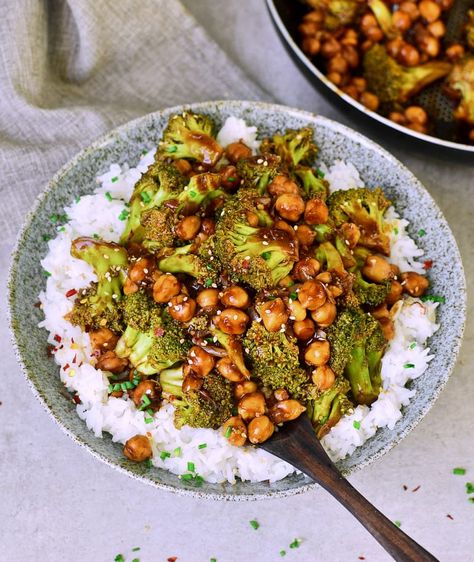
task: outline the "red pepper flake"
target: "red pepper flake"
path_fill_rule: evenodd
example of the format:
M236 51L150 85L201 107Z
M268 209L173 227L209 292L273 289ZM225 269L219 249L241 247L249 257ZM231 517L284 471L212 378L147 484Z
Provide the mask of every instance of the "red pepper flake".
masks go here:
M63 368L64 372L65 371L70 368L70 367L69 363L66 363Z
M406 491L408 490L408 487L405 485L403 485L403 490Z
M61 344L58 349L61 350L63 349L64 345Z
M72 399L75 404L81 404L81 401L80 397L76 394L75 394Z
M82 360L78 365L78 368L80 368L83 364Z
M243 260L242 262L242 266L244 269L248 269L250 266L250 261L248 260Z
M53 338L54 340L55 341L59 343L63 340L62 339L59 335L55 334Z
M433 260L426 260L423 265L423 268L426 270L428 270L432 268L433 266Z
M445 516L451 520L454 520L453 516L451 514L448 514Z
M177 559L179 559L175 556L171 557L170 556L167 560L167 562L176 562Z
M365 557L361 555L361 556L358 557L359 560L365 560Z
M73 357L72 363L75 364L77 359L77 354L75 354L74 359Z
M415 487L412 491L413 492L415 492L419 490L421 486L422 485L419 485Z
M154 330L154 335L157 337L161 337L165 334L165 330L163 328L159 327Z
M68 298L74 296L76 293L77 295L77 290L75 289L69 289L65 294L66 297Z
M46 349L47 355L48 357L52 357L55 352L56 352L56 348L52 345L48 345Z
M34 307L37 308L41 308L41 302L37 301L39 302L34 303Z

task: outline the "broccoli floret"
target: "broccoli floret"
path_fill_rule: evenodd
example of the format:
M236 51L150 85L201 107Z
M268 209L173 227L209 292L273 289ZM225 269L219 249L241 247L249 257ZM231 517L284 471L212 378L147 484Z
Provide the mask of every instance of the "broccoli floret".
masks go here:
M383 282L379 284L365 280L358 269L353 272L355 276L353 287L353 290L358 300L361 305L367 305L373 307L380 305L385 301L390 290L391 285L389 280Z
M141 225L143 229L143 238L142 245L150 252L155 253L166 247L171 247L175 240L174 228L176 221L176 214L172 209L165 207L157 209L152 209L143 213L141 220Z
M391 107L405 102L429 84L447 75L451 69L451 65L443 61L431 61L415 67L403 67L387 54L386 50L381 44L376 44L365 53L363 61L364 75L367 81L369 91L377 95L381 102Z
M380 377L381 361L386 344L378 321L371 316L358 309L348 308L338 314L336 320L328 330L327 335L331 350L329 365L337 375L343 374L349 381L355 401L360 404L370 404L378 397L381 381Z
M356 260L353 255L352 251L346 242L345 238L341 232L337 232L335 238L335 245L336 249L340 255L343 263L344 268L349 269L356 265Z
M261 381L263 385L274 390L285 388L291 396L298 398L305 396L306 392L305 387L308 383L308 376L300 365L299 356L299 349L294 339L282 332L270 332L261 324L254 321L244 337L243 344L250 363L252 375Z
M276 286L280 280L290 273L294 263L298 260L298 252L296 243L286 231L265 227L254 227L249 225L247 219L248 199L240 193L227 202L216 225L215 240L215 250L217 258L235 282L244 282L258 290Z
M94 330L105 326L115 332L120 332L123 326L121 310L119 304L122 297L122 286L125 280L128 263L128 258L126 250L117 244L86 237L81 237L73 241L71 247L71 255L88 263L93 269L97 277L97 282L91 284L89 288L84 291L80 291L72 310L68 315L70 322L75 325L79 325L83 330Z
M382 30L384 34L388 39L392 39L400 35L400 33L394 25L392 18L392 14L386 4L381 0L368 0L368 4L374 14L375 17L379 26Z
M146 236L145 228L142 224L142 219L148 210L158 208L166 201L177 198L187 182L186 178L180 174L176 168L170 164L164 162L156 161L136 184L129 205L127 222L121 237L121 243L135 242L140 243Z
M331 271L335 271L338 275L343 276L347 273L346 272L341 256L334 245L331 242L327 241L320 244L316 251L316 258L326 270Z
M358 243L362 246L386 255L390 254L390 237L385 233L384 214L391 203L385 197L380 187L374 190L364 188L339 190L329 196L327 203L331 218L337 227L347 222L352 222L357 225L360 231L360 238Z
M164 370L160 374L160 383L164 392L173 396L172 404L175 408L174 423L178 429L185 425L197 428L210 428L217 429L232 415L233 403L233 396L231 384L222 376L214 372L209 373L203 380L202 387L198 390L193 390L186 393L182 392L182 384L184 376L182 367Z
M221 189L221 175L213 173L205 173L195 175L190 179L189 183L178 196L178 201L179 205L175 212L177 214L185 208L190 208L194 210L201 206L218 197L226 195L225 190Z
M187 111L181 114L171 117L163 134L163 139L158 148L160 155L174 159L188 159L195 160L209 166L214 166L221 157L223 153L223 149L217 142L214 137L214 124L208 116Z
M335 31L345 26L355 23L357 17L364 8L365 7L364 3L357 0L305 0L308 5L324 14L323 28L328 31Z
M272 154L263 154L239 160L236 165L238 173L243 182L243 187L256 189L259 195L263 195L269 185L280 171L281 163L280 157Z
M313 169L309 167L299 166L295 169L295 174L301 181L303 193L308 199L315 198L320 198L325 201L329 192L329 183L324 179L315 173Z
M195 278L202 284L208 285L214 283L218 276L218 272L215 267L214 262L209 259L211 256L207 255L207 260L204 252L199 255L193 253L195 249L193 243L188 245L174 248L171 254L163 258L158 261L158 269L164 273L171 273L175 274L180 273L186 274Z
M228 356L232 362L239 370L243 374L245 378L250 379L251 374L245 364L244 356L241 342L235 336L227 334L223 332L213 325L211 325L210 330L213 337L217 339L218 343L227 351Z
M261 146L261 153L270 153L278 155L281 159L282 163L290 170L299 165L307 165L312 163L316 155L318 150L314 140L314 129L311 127L305 127L297 130L289 129L283 134L276 134L271 138L263 139Z
M338 377L332 386L313 400L310 400L307 405L307 411L315 430L318 439L321 439L335 425L336 425L343 415L352 411L353 405L346 395L350 388L348 381L342 377Z
M465 58L454 66L452 71L448 79L448 83L450 87L458 92L461 96L458 107L453 111L456 118L466 122L471 125L474 125L474 56L470 56Z
M185 358L190 345L185 337L185 333L177 323L173 321L169 314L158 305L143 290L125 297L123 304L124 318L126 325L125 330L118 342L115 351L117 356L128 359L137 371L145 375L151 375L175 364Z

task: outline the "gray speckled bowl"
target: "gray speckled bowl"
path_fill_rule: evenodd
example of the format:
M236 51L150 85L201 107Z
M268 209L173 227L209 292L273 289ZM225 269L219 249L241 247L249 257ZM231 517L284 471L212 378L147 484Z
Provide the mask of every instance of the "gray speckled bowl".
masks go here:
M308 490L316 485L302 475L292 475L275 484L239 482L235 485L205 483L201 488L195 488L162 469L147 469L141 464L134 464L123 457L121 445L112 443L110 437L96 438L76 415L74 404L64 394L55 363L46 355L47 331L36 327L43 315L34 305L45 282L39 261L48 250L41 234L55 232L48 219L51 214L58 213L77 196L90 193L95 185L95 176L106 171L112 162L137 162L143 150L156 144L169 117L184 107L175 107L142 117L111 132L83 151L58 172L38 199L21 232L12 259L9 287L9 297L11 328L18 358L32 390L51 416L68 435L98 458L115 468L154 486L179 493L216 499L245 500L287 496ZM353 161L368 186L380 185L394 202L398 211L411 222L410 232L413 236L421 227L428 233L418 241L434 264L430 272L433 293L446 297L446 304L439 308L440 329L431 340L431 348L435 355L426 373L410 385L417 391L394 430L381 429L349 458L338 463L345 475L367 465L384 454L403 438L423 417L433 404L446 383L456 360L463 333L465 314L465 278L457 245L447 223L436 204L421 184L400 162L379 146L352 130L325 118L295 109L255 102L224 101L194 104L186 108L209 114L219 123L231 115L242 117L259 128L260 134L266 135L289 127L314 126L320 151L319 159L330 163L336 158Z

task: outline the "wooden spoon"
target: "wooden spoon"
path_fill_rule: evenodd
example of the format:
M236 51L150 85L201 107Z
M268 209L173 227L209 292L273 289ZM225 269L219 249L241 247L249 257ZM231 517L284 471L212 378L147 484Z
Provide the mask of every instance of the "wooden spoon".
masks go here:
M259 445L263 449L291 464L311 478L323 487L357 518L360 523L364 526L395 560L402 562L415 562L436 561L438 560L402 531L379 511L353 487L341 474L329 457L316 437L314 430L309 419L306 415L301 415L297 420L287 423L269 440Z

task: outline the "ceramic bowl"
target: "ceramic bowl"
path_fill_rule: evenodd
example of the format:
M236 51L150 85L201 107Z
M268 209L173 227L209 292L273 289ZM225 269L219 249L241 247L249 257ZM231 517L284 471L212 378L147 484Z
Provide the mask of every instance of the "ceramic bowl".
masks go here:
M215 499L244 500L286 496L312 489L316 485L302 475L292 475L274 484L239 482L235 485L205 483L199 488L193 488L168 471L129 462L122 454L122 446L112 442L110 437L96 438L76 414L74 405L60 382L57 364L46 354L47 332L37 327L42 318L41 310L34 306L46 282L39 262L48 250L42 238L50 214L59 213L76 197L91 193L95 186L95 177L107 170L112 162L137 163L143 150L155 146L170 116L186 108L179 106L147 115L110 132L75 157L56 174L39 197L20 234L12 259L9 286L9 301L11 328L18 359L33 391L50 415L68 435L92 454L112 467L151 485L174 492ZM446 304L439 307L440 330L431 338L430 346L434 356L425 374L409 385L417 391L393 430L382 429L349 457L337 464L346 475L368 465L401 441L429 410L444 387L454 365L461 341L465 315L465 279L458 248L447 223L433 199L412 173L381 147L354 131L326 118L283 106L252 102L219 101L189 105L187 109L208 114L221 124L229 115L241 116L249 123L257 126L261 135L268 135L280 130L310 125L315 128L320 160L330 163L336 159L353 161L367 186L381 186L402 216L410 221L409 233L413 236L423 227L427 234L417 241L433 264L430 274L433 293L445 296Z

